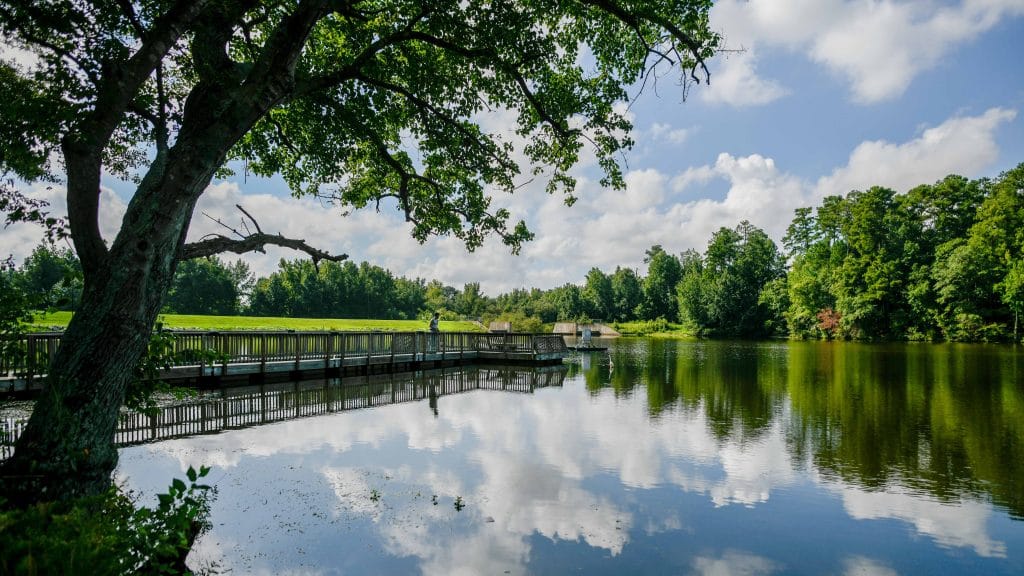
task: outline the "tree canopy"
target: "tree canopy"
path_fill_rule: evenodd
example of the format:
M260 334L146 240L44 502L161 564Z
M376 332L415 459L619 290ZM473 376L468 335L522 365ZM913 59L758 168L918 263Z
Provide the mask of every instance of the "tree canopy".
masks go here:
M0 166L26 179L55 178L89 168L89 193L98 185L95 167L142 182L168 175L191 164L204 168L188 177L207 179L231 160L245 160L247 169L261 175L281 174L295 193L317 195L356 209L392 198L421 240L432 234L455 234L472 249L493 231L514 249L531 236L522 222L510 223L508 211L490 209L489 190L514 191L523 168L547 173L549 190L572 194L574 181L568 172L588 144L605 173L603 184L622 185L615 155L628 144L628 122L615 106L656 64L679 64L684 80L695 79L719 40L707 27L708 1L674 0L622 3L603 1L464 2L392 0L354 2L164 1L135 3L45 2L3 4L0 25L8 40L38 58L34 66L1 65L0 85L15 98L0 108L2 148ZM514 111L521 150L506 135L486 133L477 121L494 109ZM75 226L75 243L87 267L105 252L96 230ZM95 219L95 197L70 189L72 223ZM515 154L523 154L531 165L520 166ZM61 151L63 163L50 162Z

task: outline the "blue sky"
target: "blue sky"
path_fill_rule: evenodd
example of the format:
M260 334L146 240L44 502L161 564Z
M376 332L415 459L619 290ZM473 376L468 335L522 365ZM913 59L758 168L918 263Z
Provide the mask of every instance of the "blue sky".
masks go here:
M459 287L468 282L480 282L484 291L493 295L519 287L549 288L566 283L581 283L591 266L610 272L620 265L644 272L643 251L656 243L675 253L691 248L703 251L712 232L747 219L779 241L796 207L817 205L823 196L883 184L899 191L955 173L970 177L994 176L1024 161L1024 0L897 1L893 0L727 0L714 3L711 25L723 34L731 51L711 61L712 84L693 87L685 102L672 74L639 96L629 108L637 144L626 156L626 191L602 190L590 158L577 167L579 201L571 208L542 192L543 182L534 182L512 196L500 195L494 201L525 220L538 237L514 257L494 238L472 254L453 238L435 238L422 245L412 240L398 213L385 206L380 213L364 209L343 217L338 208L289 197L281 181L239 177L211 184L193 220L192 239L217 229L202 211L235 222L241 218L233 204L240 203L258 218L264 230L302 237L313 244L391 269L397 275L434 279ZM109 179L101 228L112 238L131 188ZM24 257L38 241L38 233L13 226L0 233L0 253ZM271 273L280 258L300 258L300 254L270 248L268 254L245 257L261 276ZM512 120L501 114L480 119L487 129L507 132ZM62 206L58 188L34 192Z

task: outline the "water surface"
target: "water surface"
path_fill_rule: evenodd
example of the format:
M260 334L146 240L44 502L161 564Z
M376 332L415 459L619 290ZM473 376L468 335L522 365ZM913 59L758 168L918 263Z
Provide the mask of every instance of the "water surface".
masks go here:
M407 376L317 381L226 393L251 396L250 405L317 415L122 449L118 476L129 486L151 497L189 466L212 465L210 479L217 487L212 530L199 539L189 562L241 574L1024 574L1024 355L1019 348L995 346L692 342L618 338L607 354L578 355L568 367L538 374L522 369L452 369Z

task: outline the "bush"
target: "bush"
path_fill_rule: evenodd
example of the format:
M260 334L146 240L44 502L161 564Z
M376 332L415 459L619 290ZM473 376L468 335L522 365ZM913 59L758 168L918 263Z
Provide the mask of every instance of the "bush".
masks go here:
M45 502L25 508L8 508L6 502L0 501L0 574L91 574L95 575L148 574L188 574L184 561L195 538L209 527L208 518L214 489L196 482L210 471L205 466L198 471L188 468L189 485L179 479L174 480L167 493L158 495L157 508L136 507L131 495L113 487L103 495L66 502Z
M653 320L645 320L626 322L616 322L612 324L612 327L624 335L637 336L642 336L662 333L677 332L681 332L681 326L670 323L665 319L660 317Z

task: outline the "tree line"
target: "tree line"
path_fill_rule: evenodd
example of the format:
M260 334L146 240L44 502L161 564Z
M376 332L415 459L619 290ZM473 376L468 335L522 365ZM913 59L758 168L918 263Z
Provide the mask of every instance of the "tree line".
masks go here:
M646 276L622 266L609 273L592 267L581 284L570 283L548 290L522 288L492 298L481 293L479 282L466 284L460 289L434 280L408 279L367 263L281 260L277 271L258 280L244 261L227 262L215 257L182 261L163 306L163 312L189 314L402 319L425 318L435 309L448 318L512 321L515 330L537 331L555 321L663 322L703 336L980 341L1019 339L1024 299L1024 172L1023 164L993 179L970 180L955 174L901 194L883 186L824 198L819 206L798 208L780 247L762 230L745 221L713 233L703 253L690 249L676 256L657 244L645 251ZM17 268L8 271L8 280L51 308L74 309L81 291L80 266L72 251L42 244Z

